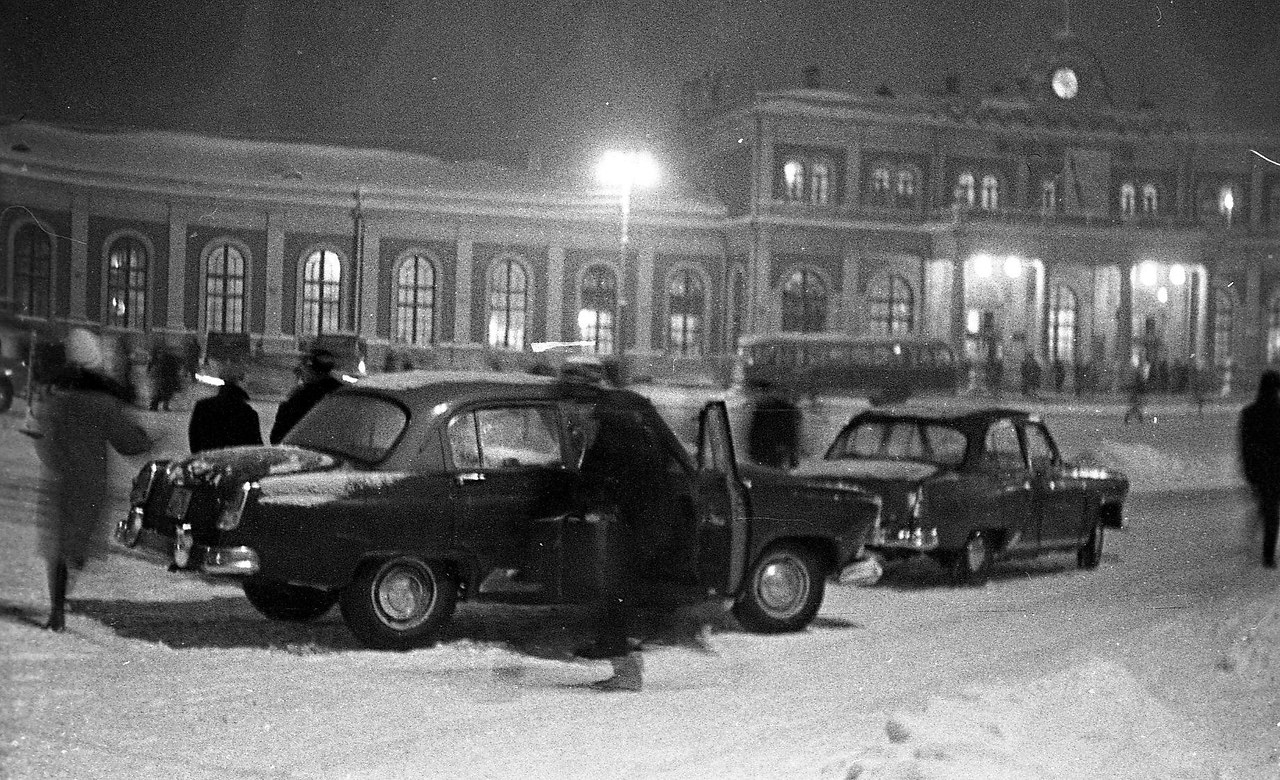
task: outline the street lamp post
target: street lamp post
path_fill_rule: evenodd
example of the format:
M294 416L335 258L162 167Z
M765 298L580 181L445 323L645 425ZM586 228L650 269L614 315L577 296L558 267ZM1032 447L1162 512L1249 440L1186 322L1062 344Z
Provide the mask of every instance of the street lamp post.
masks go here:
M646 187L654 184L658 177L657 166L652 156L644 152L620 151L609 151L602 156L597 167L597 179L606 186L617 189L619 197L620 220L619 260L620 292L625 292L629 245L629 229L632 193L636 186ZM617 338L617 354L621 357L625 350L625 337L622 326L622 308L627 304L621 294L618 301L619 309L619 318Z

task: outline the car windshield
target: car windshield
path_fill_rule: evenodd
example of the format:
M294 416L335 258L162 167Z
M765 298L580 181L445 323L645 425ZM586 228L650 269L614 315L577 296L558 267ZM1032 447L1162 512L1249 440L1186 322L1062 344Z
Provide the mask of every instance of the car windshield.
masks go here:
M961 431L944 424L907 420L891 420L879 419L862 421L841 433L828 452L827 459L855 459L859 458L920 461L949 466L959 465L963 461L968 439Z
M395 402L380 397L356 393L342 393L326 396L284 437L283 443L307 448L350 458L367 463L375 463L384 459L404 430L408 417L404 409Z

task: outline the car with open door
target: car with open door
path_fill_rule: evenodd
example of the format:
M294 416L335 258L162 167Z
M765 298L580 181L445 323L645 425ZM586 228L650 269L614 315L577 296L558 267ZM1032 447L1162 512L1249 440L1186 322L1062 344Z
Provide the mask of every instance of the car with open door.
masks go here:
M881 523L867 547L887 561L925 554L953 572L958 583L977 584L987 580L992 563L1000 558L1031 557L1054 552L1075 553L1079 568L1094 569L1101 563L1105 529L1123 526L1123 504L1129 489L1128 477L1117 471L1065 461L1043 420L1021 411L995 408L950 415L913 410L872 409L854 416L836 436L823 458L803 462L792 473L821 484L855 486L877 494L882 502Z
M812 620L822 601L825 581L857 558L879 521L879 499L857 488L814 484L778 471L737 465L725 404L712 401L701 412L697 453L688 452L646 398L635 393L588 383L521 374L416 371L374 376L329 394L278 445L230 448L146 465L134 480L129 513L117 526L116 541L149 552L178 570L239 580L251 604L269 619L311 621L339 604L345 623L361 642L374 648L403 649L429 644L449 620L459 599L511 603L579 603L597 599L616 519L577 502L589 418L600 403L624 410L663 453L666 481L661 512L690 598L732 598L734 614L746 629L763 632L798 631Z

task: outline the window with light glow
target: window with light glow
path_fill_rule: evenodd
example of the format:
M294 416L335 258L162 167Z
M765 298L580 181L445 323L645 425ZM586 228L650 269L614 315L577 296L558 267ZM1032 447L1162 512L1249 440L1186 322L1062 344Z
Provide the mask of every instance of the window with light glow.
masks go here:
M831 166L825 161L816 161L811 166L809 180L809 202L815 205L824 205L828 203L830 198L831 172Z
M396 278L395 327L394 337L399 342L422 346L433 344L435 337L434 328L437 290L435 265L429 257L422 255L413 255L406 258L400 263Z
M146 325L149 260L146 248L139 239L132 237L122 237L113 242L108 252L107 267L107 324L120 328L143 329Z
M342 288L343 260L339 254L331 250L322 249L313 251L305 260L303 270L302 321L301 332L306 335L315 335L339 331L341 327L341 308L345 301Z
M505 258L497 262L490 270L488 286L487 344L492 347L522 351L525 342L527 313L529 304L529 283L527 273L523 265L513 258Z
M789 332L820 332L825 330L828 305L828 289L824 280L817 274L808 270L796 270L784 283L782 293L782 315L781 330Z
M244 255L237 246L223 241L208 253L205 264L205 331L210 332L243 332L247 266Z
M914 208L918 202L919 172L913 168L905 167L898 170L895 177L894 200L896 206L900 208Z
M1077 334L1078 298L1072 289L1060 284L1054 287L1050 308L1050 331L1049 335L1051 359L1061 360L1065 362L1074 362L1077 354Z
M669 348L676 355L692 357L702 356L704 351L704 329L706 302L705 286L700 276L687 268L672 274L668 286L669 326Z
M1051 213L1057 212L1057 190L1056 181L1051 178L1046 178L1041 180L1040 193L1040 208L1042 212Z
M999 207L999 182L996 176L989 174L983 176L981 184L981 208L988 211L997 210Z
M969 207L973 207L975 203L975 179L973 174L967 171L961 173L958 178L954 193L954 199L957 204Z
M783 165L783 175L785 187L786 199L793 201L799 201L804 199L805 176L805 166L800 160L792 158Z
M1267 354L1268 363L1275 363L1280 362L1280 293L1276 293L1270 298L1268 309Z
M19 228L14 236L13 251L13 300L17 313L29 316L46 317L50 315L51 287L52 243L49 236L38 224L28 223Z
M1233 355L1233 341L1235 305L1234 297L1228 290L1219 288L1214 291L1214 331L1213 336L1214 360L1219 365L1224 365L1230 361Z
M1135 212L1135 188L1132 183L1126 182L1121 185L1119 192L1119 211L1122 216L1133 216Z
M1159 202L1158 189L1155 184L1147 183L1142 186L1141 206L1143 214L1151 216L1158 214L1159 210Z
M1238 218L1243 205L1240 189L1235 184L1224 184L1217 189L1216 200L1218 213L1228 221Z
M905 277L895 274L884 274L874 278L868 283L866 295L872 335L883 336L907 336L914 330L914 294L911 286Z
M874 167L870 181L871 204L878 206L887 206L890 200L891 172L887 164L881 163Z
M614 270L608 266L596 265L587 269L583 276L581 291L581 304L578 314L579 339L592 343L587 349L592 354L612 354L615 346L615 324L617 316L617 284Z

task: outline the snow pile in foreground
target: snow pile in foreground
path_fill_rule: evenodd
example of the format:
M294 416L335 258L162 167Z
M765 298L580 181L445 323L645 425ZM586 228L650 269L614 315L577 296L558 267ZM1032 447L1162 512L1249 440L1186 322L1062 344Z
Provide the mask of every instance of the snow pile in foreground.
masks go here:
M818 775L823 780L1033 780L1051 778L1200 778L1208 776L1204 760L1193 745L1181 736L1183 724L1122 667L1108 661L1097 660L1019 688L993 686L976 689L962 699L932 699L922 713L891 713L885 723L885 744L854 750L827 761Z
M1221 670L1234 674L1243 684L1256 689L1274 689L1280 685L1280 604L1263 602L1251 606L1243 613L1232 620L1232 640L1219 664Z
M1082 455L1082 461L1118 469L1129 477L1132 492L1161 492L1192 487L1199 489L1216 489L1237 486L1241 481L1234 453L1215 450L1184 453L1143 443L1123 442L1104 438L1099 444Z

